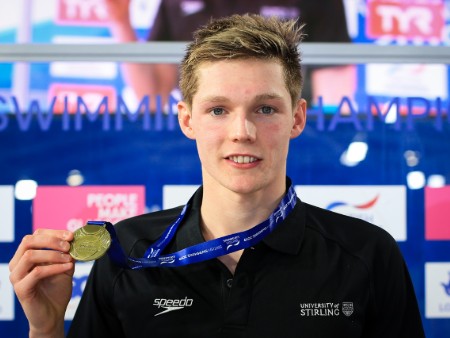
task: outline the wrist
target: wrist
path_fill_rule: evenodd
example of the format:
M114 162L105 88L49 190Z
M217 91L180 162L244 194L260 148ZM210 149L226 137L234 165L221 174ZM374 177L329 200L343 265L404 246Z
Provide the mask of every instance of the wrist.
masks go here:
M109 27L112 36L119 42L133 42L137 40L135 31L130 22L110 22Z
M35 330L30 327L29 334L29 338L64 338L65 334L64 333L64 323L57 325L59 327L55 327L55 329L44 332L43 331Z

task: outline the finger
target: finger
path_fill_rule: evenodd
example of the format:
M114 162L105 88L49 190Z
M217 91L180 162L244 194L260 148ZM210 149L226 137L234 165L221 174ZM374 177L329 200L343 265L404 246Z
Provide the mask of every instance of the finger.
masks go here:
M10 274L10 280L13 285L18 282L27 276L33 270L38 266L45 266L62 264L70 262L73 262L73 258L69 254L61 252L50 250L27 250L24 254Z
M62 251L66 252L70 249L70 245L71 244L67 243L73 239L73 235L70 231L64 230L42 229L37 229L33 235L28 235L23 238L18 248L10 262L9 267L10 271L12 271L17 263L21 258L27 250L34 249L40 249L44 248Z
M34 231L33 235L43 235L60 238L61 239L69 241L73 239L73 234L71 231L65 230L49 229L45 229L41 228Z
M73 262L65 262L67 263L49 265L43 266L37 266L24 278L15 284L14 285L15 292L16 292L19 299L27 298L33 293L39 283L43 280L47 278L65 273L69 275L69 276L73 276L75 266Z

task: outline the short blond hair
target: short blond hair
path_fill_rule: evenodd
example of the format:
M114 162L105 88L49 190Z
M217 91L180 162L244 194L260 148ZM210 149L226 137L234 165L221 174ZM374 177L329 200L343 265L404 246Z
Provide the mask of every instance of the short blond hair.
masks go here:
M283 66L285 82L294 106L301 95L303 80L301 70L301 55L298 49L299 44L303 38L302 27L296 20L281 20L274 17L267 18L254 14L247 14L243 15L233 15L225 18L213 19L206 25L194 32L193 41L188 45L186 54L181 64L179 86L183 96L183 100L192 107L192 100L198 88L198 80L197 71L201 63L223 60L252 58L259 59L275 60Z

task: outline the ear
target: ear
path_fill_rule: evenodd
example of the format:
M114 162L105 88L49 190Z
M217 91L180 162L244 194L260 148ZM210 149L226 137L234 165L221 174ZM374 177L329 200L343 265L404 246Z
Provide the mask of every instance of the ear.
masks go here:
M305 127L306 121L306 110L307 104L305 100L300 98L297 102L295 109L293 113L293 125L290 138L292 139L297 137L301 134Z
M180 101L177 105L178 115L178 119L180 127L185 136L190 139L195 139L195 133L192 127L192 114L189 107L188 106L185 101Z

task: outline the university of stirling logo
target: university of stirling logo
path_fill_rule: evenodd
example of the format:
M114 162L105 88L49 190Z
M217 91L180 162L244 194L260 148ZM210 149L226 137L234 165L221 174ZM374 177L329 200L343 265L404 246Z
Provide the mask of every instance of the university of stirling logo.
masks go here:
M339 317L342 312L345 316L350 317L354 312L354 306L353 302L344 302L340 303L326 302L320 303L300 303L300 316L305 317Z
M354 302L342 302L342 313L344 313L344 315L348 317L352 315L354 310L353 303Z
M165 309L155 314L154 316L157 316L170 312L183 309L186 307L189 307L193 305L193 299L189 299L186 297L183 299L164 299L166 298L159 299L155 299L153 305L158 307L158 309Z

